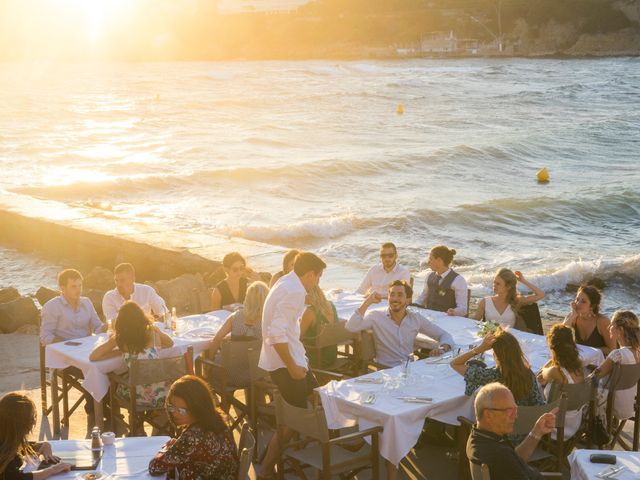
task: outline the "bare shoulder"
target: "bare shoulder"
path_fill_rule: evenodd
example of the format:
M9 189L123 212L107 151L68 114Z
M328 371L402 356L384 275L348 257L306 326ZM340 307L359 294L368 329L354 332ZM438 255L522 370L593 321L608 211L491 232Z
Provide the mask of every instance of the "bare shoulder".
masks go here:
M609 327L610 323L610 319L605 315L600 315L597 320L597 324L599 329L603 329L602 328L606 329Z

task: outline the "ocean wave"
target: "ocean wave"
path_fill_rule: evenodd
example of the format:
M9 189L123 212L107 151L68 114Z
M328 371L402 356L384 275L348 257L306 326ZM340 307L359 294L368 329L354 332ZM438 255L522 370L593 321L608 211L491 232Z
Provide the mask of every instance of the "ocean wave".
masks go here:
M629 286L637 285L637 279L640 275L640 254L631 256L609 259L601 258L593 260L576 259L556 269L548 268L540 271L529 273L525 272L527 279L546 292L563 291L570 285L580 285L596 278L607 282L614 279L621 279L623 283ZM495 272L472 273L466 277L471 288L479 292L489 294Z
M273 244L290 243L294 241L299 242L311 240L336 238L347 234L360 227L361 222L352 213L347 215L309 220L288 224L253 226L224 226L216 228L214 232L222 235L239 237L249 240Z

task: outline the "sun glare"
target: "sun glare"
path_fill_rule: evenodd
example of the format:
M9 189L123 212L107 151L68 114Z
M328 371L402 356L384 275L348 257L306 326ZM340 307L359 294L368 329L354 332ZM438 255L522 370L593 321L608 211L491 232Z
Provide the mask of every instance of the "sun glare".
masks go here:
M82 13L84 24L88 40L95 42L101 39L105 32L106 27L111 23L117 20L118 16L124 13L128 3L126 0L65 0L66 7Z

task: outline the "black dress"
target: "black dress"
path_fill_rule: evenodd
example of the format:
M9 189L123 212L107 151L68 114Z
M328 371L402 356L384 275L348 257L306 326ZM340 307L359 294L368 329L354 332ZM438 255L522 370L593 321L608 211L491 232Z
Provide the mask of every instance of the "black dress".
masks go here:
M580 336L579 330L574 326L574 329L576 341L577 344L588 346L596 348L601 348L606 346L604 339L597 329L597 324L587 339L583 340Z
M239 298L234 298L225 279L223 280L216 285L216 287L220 293L221 297L221 301L220 303L221 307L237 303L243 303L246 295L247 286L248 282L245 277L241 277L240 280Z

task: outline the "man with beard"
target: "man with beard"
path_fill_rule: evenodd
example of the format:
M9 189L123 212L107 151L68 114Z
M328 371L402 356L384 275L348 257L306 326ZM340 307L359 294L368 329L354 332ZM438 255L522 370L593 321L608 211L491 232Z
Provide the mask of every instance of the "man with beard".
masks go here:
M393 367L404 363L414 350L414 342L418 333L422 333L439 342L441 347L432 350L429 356L437 356L450 350L455 345L451 335L416 312L406 310L413 293L411 286L406 281L396 280L388 286L388 300L389 306L387 310L374 310L367 312L369 306L380 302L383 298L376 292L372 292L352 315L346 324L346 328L353 332L369 329L373 330L376 347L376 362L388 367Z
M363 295L373 292L377 292L381 296L386 296L388 285L396 280L402 280L410 283L411 276L409 270L404 266L397 262L398 257L396 247L392 242L383 243L380 249L380 263L371 267L368 271L356 292Z

